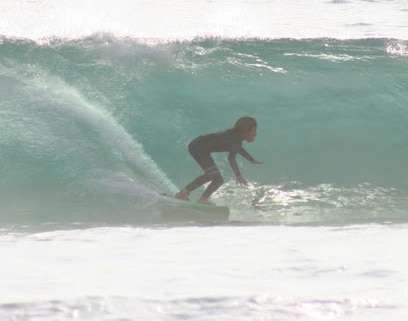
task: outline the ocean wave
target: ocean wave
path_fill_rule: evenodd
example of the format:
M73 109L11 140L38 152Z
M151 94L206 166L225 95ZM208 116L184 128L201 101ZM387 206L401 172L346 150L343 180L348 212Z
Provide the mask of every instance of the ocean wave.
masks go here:
M76 199L81 206L89 195L103 205L108 198L115 206L133 194L142 201L126 201L131 212L146 207L146 191L173 192L200 172L185 150L188 142L198 134L229 128L237 117L251 115L259 120L259 134L255 143L247 146L249 151L266 164L255 168L239 159L239 164L247 177L265 187L297 180L306 186L367 186L386 187L405 190L408 182L405 166L408 160L407 138L408 102L405 93L408 82L407 57L404 52L405 42L389 39L336 40L327 38L302 40L286 39L275 40L202 38L191 41L147 44L137 39L100 35L74 40L55 39L43 44L27 40L3 38L0 45L0 129L0 171L5 211L11 213L13 208L22 213L27 208L34 208L35 190L58 199ZM228 163L222 155L215 155L216 160L227 181L233 178ZM263 199L270 203L270 211L276 211L277 198L265 195ZM14 205L24 198L32 200L21 207ZM366 203L358 201L363 209L370 210ZM50 198L40 197L47 204ZM264 202L254 207L263 207Z

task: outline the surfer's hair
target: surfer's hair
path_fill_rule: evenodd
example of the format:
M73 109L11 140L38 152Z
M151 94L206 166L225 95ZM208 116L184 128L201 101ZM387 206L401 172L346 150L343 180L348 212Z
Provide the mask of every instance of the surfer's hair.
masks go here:
M234 127L231 129L235 132L240 135L241 135L245 134L249 132L253 129L257 127L257 123L255 119L251 117L246 116L240 118L236 121Z

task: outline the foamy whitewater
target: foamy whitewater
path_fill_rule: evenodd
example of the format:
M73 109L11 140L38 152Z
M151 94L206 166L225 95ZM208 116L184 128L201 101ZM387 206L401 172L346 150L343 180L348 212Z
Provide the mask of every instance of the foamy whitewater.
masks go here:
M0 5L0 257L0 320L212 320L233 321L248 320L406 320L408 316L408 261L406 254L408 219L408 9L407 1L329 1L239 0L155 1L1 0ZM196 135L230 128L237 118L246 115L258 119L258 137L244 147L264 165L252 165L242 158L237 160L249 187L238 187L224 153L214 156L226 183L211 197L216 203L230 207L230 221L172 220L162 193L174 193L201 172L187 152L187 145Z

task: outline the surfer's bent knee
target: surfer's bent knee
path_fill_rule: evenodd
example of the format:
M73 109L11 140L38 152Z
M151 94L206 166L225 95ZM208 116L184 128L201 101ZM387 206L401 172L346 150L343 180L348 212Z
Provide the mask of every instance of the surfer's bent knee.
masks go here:
M216 186L221 186L224 182L224 180L219 171L213 173L209 175L208 175L213 183L214 184L218 185Z

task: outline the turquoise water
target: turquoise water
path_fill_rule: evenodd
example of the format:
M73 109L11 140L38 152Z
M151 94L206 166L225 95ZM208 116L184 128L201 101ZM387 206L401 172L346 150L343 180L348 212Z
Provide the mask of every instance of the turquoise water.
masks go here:
M405 321L408 314L408 275L406 254L408 211L408 128L408 5L406 1L321 0L299 1L275 0L162 1L102 0L97 2L80 0L3 0L0 4L0 258L0 319L13 321L84 320L191 320L254 321L290 320ZM230 222L172 221L161 193L174 193L201 172L187 152L187 145L196 135L230 128L237 118L246 115L257 118L259 125L257 139L245 148L264 165L253 165L241 158L237 161L250 186L238 186L224 154L214 155L226 183L211 197L218 204L230 207Z
M203 133L229 128L241 115L251 115L259 121L259 133L255 142L246 148L265 164L261 166L253 166L241 160L240 165L251 185L248 190L235 186L233 175L224 155L215 155L227 183L215 196L219 203L250 212L250 217L262 216L262 220L275 221L276 210L289 217L302 213L306 221L315 220L316 211L326 220L336 219L337 213L370 220L378 218L399 219L406 217L408 176L405 167L408 160L408 120L406 91L408 80L406 41L387 39L340 40L330 39L283 39L263 41L259 40L205 39L149 45L133 39L101 35L70 41L54 40L44 45L27 40L3 38L1 45L1 139L1 184L4 212L14 218L24 212L23 219L40 217L49 212L55 218L55 206L62 203L69 212L60 218L65 221L75 213L96 212L120 208L120 212L133 217L138 210L146 220L146 207L155 211L156 191L171 193L201 172L187 153L186 146L192 138ZM307 212L313 212L313 218L307 217Z

